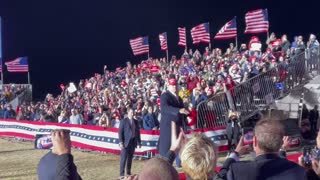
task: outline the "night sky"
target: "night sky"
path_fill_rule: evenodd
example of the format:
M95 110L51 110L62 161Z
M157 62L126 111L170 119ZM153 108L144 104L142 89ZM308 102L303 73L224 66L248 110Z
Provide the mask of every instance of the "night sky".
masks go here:
M169 54L181 55L184 48L177 46L178 36L177 27L183 26L187 27L188 46L194 49L198 48L202 50L205 45L192 46L189 30L198 23L210 22L211 38L228 21L237 15L239 42L247 42L251 36L243 34L245 28L244 23L244 16L247 11L262 8L268 8L269 14L270 32L274 32L279 36L284 33L288 34L290 40L296 35L300 34L306 36L310 33L314 33L319 36L320 28L319 14L320 10L319 2L309 0L299 1L293 0L289 1L283 0L239 0L233 1L229 0L198 0L194 1L188 0L171 1L141 0L136 1L132 0L66 0L62 1L32 0L0 0L0 14L3 22L2 26L3 62L8 61L20 56L28 56L35 99L43 99L46 93L50 92L55 94L59 93L59 84L91 77L95 72L102 73L104 63L111 69L124 65L126 61L139 62L147 57L145 56L134 57L129 45L129 39L143 35L149 35L150 51L152 57L166 56L160 49L158 34L164 32L168 32L168 40ZM5 71L5 82L27 83L27 75L10 73ZM233 40L224 42L218 41L212 41L213 47L224 47ZM266 34L259 34L260 39L265 42Z

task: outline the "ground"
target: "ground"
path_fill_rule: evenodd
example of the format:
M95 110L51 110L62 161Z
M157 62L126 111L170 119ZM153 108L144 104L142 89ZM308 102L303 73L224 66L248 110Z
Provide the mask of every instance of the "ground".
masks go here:
M34 149L33 142L27 141L18 141L14 139L10 138L0 138L0 179L11 180L26 180L37 179L37 166L39 161L49 150L40 150ZM83 152L73 148L72 153L79 173L84 180L105 180L107 179L114 180L119 178L119 155L108 154L104 154L96 152ZM132 174L138 174L141 170L145 161L135 160L133 161ZM226 154L219 154L220 158L218 160L218 164L221 165L225 159ZM247 160L251 159L252 156L248 154L240 159ZM297 153L297 151L293 151L288 154L293 154ZM181 169L176 169L180 172L181 172Z
M33 179L37 179L37 167L38 163L42 156L46 154L49 150L40 150L34 149L32 142L13 142L9 139L0 139L0 179L12 180L25 179L29 180ZM78 168L78 172L84 180L91 179L95 180L110 179L117 179L119 175L119 156L117 155L106 154L87 152L82 152L78 150L73 150L72 152L74 156L75 162ZM144 161L134 160L133 165L132 173L138 173L141 169Z
M27 141L18 141L14 139L10 138L0 138L0 179L13 180L20 180L25 179L29 180L33 179L37 179L37 166L39 161L49 150L42 150L34 149L33 142ZM79 173L84 180L92 179L93 180L103 180L108 179L114 180L119 178L119 164L120 156L111 154L104 154L96 152L83 152L73 148L72 153ZM134 160L133 162L132 173L137 174L141 171L144 161ZM223 162L225 155L221 155L224 156L218 159L219 163ZM181 172L181 169L176 169L180 172Z

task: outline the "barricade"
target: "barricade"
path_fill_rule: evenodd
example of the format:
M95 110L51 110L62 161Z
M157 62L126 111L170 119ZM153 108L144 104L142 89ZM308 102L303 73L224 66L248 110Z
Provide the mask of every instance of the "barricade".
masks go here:
M98 126L78 125L64 124L52 123L38 122L24 121L10 120L0 119L0 136L7 137L14 137L32 140L34 140L36 134L50 134L53 129L68 129L72 132L70 134L73 147L83 150L90 151L106 152L107 153L120 154L120 151L118 135L118 128L105 128ZM140 130L142 144L141 148L137 148L134 155L145 158L149 158L153 156L158 153L157 148L160 131L158 130L152 130L148 131L144 130ZM225 127L218 127L213 129L208 129L194 130L193 132L199 132L204 134L215 142L219 148L220 151L227 151L227 144ZM186 131L187 137L192 133L191 131Z
M228 111L233 110L240 113L240 120L244 121L252 116L261 110L269 109L275 100L284 96L291 92L291 90L298 86L301 86L308 82L312 77L314 72L319 75L320 73L320 66L319 49L307 49L306 51L296 55L287 60L280 62L268 70L246 81L241 83L224 93L218 94L207 100L200 103L197 107L197 128L209 128L226 125Z

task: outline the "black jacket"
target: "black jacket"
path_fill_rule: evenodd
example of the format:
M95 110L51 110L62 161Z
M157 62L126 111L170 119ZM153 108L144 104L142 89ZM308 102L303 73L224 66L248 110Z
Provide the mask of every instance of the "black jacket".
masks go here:
M236 140L240 137L241 133L241 128L239 127L238 120L234 120L234 123L233 122L233 120L229 119L227 122L226 133L227 133L227 137L229 140L236 139ZM232 127L232 122L233 124L233 126L235 127Z
M222 179L233 180L303 180L307 178L306 171L302 167L295 163L287 160L288 159L282 158L276 154L264 154L266 155L261 155L257 157L252 161L242 161L236 162L233 158L228 158L225 162L222 168L219 173L220 174L227 173L226 176L221 175Z
M123 143L125 148L126 147L127 147L130 141L132 135L130 119L126 118L120 121L120 122L118 134L119 138L119 143ZM135 124L135 133L134 146L136 147L138 144L141 145L141 141L140 130L139 125L137 120L133 120L133 121Z
M160 131L160 135L158 144L159 146L159 154L163 156L165 156L169 149L171 144L171 122L173 121L176 123L177 127L177 135L178 135L180 131L180 127L182 127L183 119L183 115L179 113L180 108L184 108L182 100L179 96L176 97L168 91L161 95L161 112Z
M70 154L64 154L66 155L62 155L58 156L56 173L55 180L80 180L82 179L79 174L78 175L77 169L73 161L73 156Z

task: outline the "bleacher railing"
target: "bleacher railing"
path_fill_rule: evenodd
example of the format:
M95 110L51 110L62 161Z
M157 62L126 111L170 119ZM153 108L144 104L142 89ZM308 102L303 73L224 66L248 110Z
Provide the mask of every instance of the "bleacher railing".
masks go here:
M19 85L19 86L24 88L24 91L20 92L22 93L20 94L14 98L14 99L9 102L9 105L10 103L15 110L16 108L16 107L20 105L24 102L31 102L32 100L32 85L30 84L16 84Z
M318 48L314 49L306 49L306 51L293 56L288 61L284 60L268 70L246 81L239 84L233 88L223 93L218 94L207 100L200 103L197 107L197 128L209 128L221 126L225 126L227 123L229 110L233 110L240 113L240 120L243 121L251 117L262 109L267 109L277 99L289 93L293 88L306 84L311 78L311 73L315 72L320 75L320 65L319 50Z

